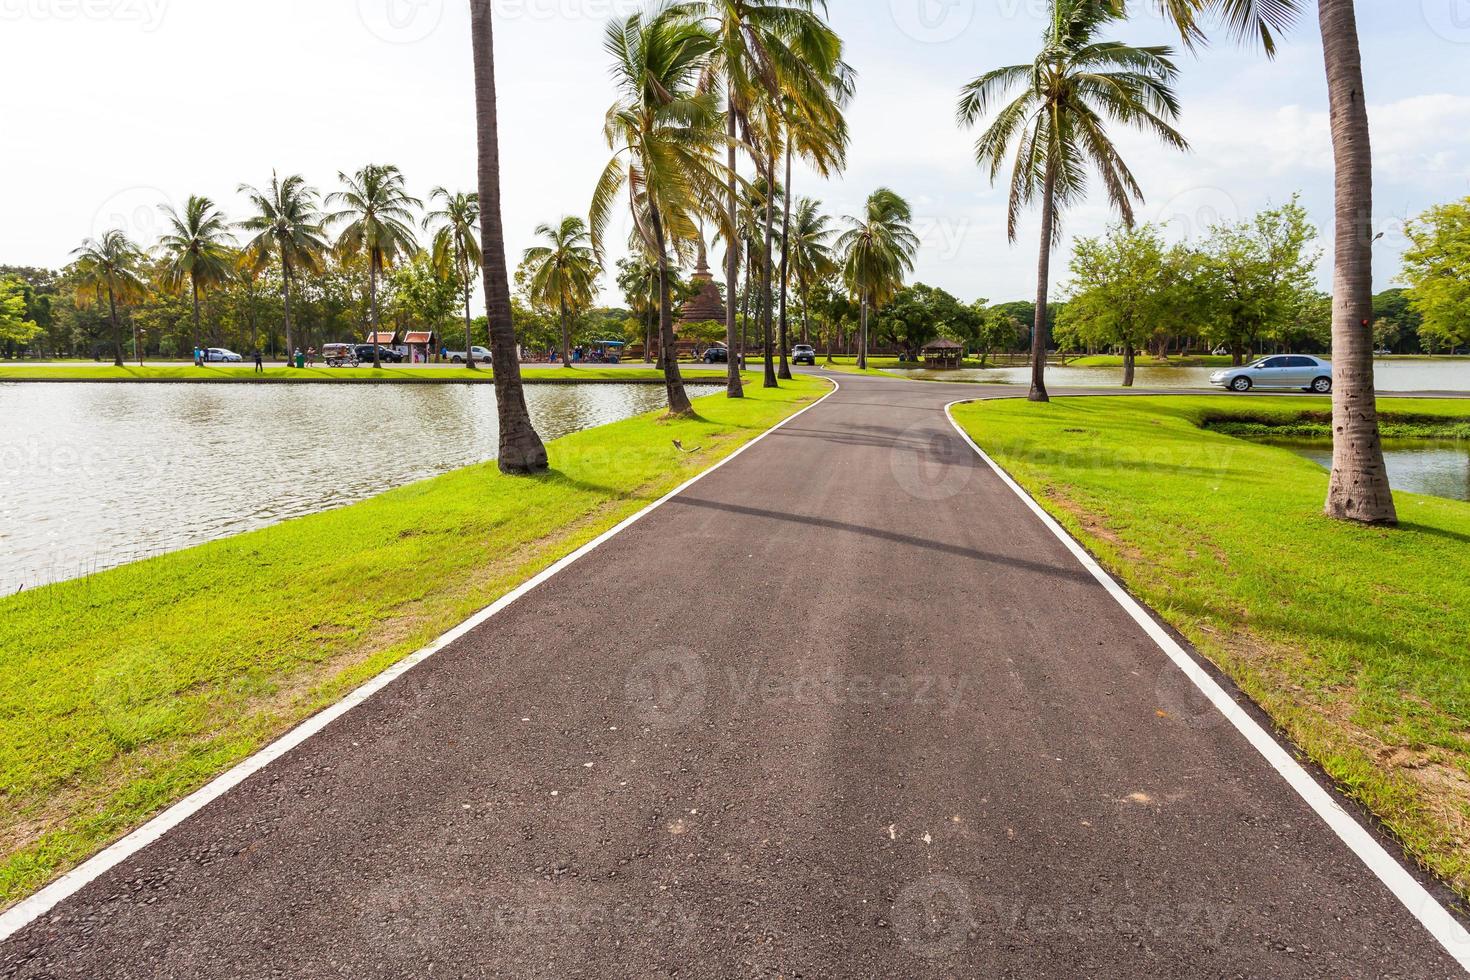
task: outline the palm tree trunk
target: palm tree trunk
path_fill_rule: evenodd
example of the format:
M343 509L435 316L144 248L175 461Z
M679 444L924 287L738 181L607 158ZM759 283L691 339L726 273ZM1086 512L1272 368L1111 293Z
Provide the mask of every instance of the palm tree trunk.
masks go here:
M868 322L869 304L865 294L861 301L860 312L860 337L857 366L859 370L866 370L867 366L868 332Z
M1335 234L1332 343L1333 369L1333 463L1324 513L1331 517L1373 524L1396 524L1397 517L1382 452L1377 416L1372 355L1372 166L1369 129L1353 0L1318 0L1328 86L1335 169Z
M479 369L473 351L472 319L470 305L471 300L469 271L463 248L457 257L460 270L463 290L465 335L465 344L466 368L475 372Z
M764 367L763 387L769 388L778 387L773 359L772 308L773 239L774 233L775 155L771 150L767 156L765 174L767 182L761 294L761 315Z
M1032 336L1031 365L1032 377L1028 400L1038 402L1048 402L1049 398L1045 385L1045 373L1047 353L1047 299L1049 283L1049 268L1053 241L1055 221L1054 205L1056 176L1054 155L1049 155L1043 187L1041 218L1041 241L1038 265L1038 282Z
M375 250L370 259L370 338L374 369L381 369L381 361L378 343L378 329L377 276L379 258Z
M570 341L570 324L568 307L564 295L559 300L559 314L561 333L561 345L562 367L568 369L572 368Z
M666 384L670 416L692 416L693 410L682 381L675 350L676 343L673 326L669 263L663 223L658 205L649 204L650 221L654 231L659 273L659 313L661 358Z
M726 271L726 337L727 359L727 398L743 398L743 385L739 359L736 354L737 338L737 318L736 293L739 270L739 249L736 231L738 217L737 164L737 122L734 108L731 104L727 109L727 198L728 212L727 249L725 261Z
M789 234L791 210L792 151L789 136L785 154L785 192L783 198L782 253L780 272L780 310L779 333L780 361L778 378L790 380L792 376L788 360L789 343L787 299L789 268Z
M531 421L525 400L512 318L501 209L497 112L493 45L492 0L471 0L472 32L478 148L477 162L483 261L482 269L499 427L499 469L504 473L522 474L543 471L548 467L546 450Z
M200 304L198 284L194 276L191 274L191 284L193 315L193 340L195 348L199 347L200 329Z
M110 318L113 331L115 354L115 367L124 367L124 360L121 329L117 314L114 290L109 286L108 294Z
M288 366L293 366L292 354L293 350L290 303L290 272L283 251L282 258L283 327L285 338L285 349Z

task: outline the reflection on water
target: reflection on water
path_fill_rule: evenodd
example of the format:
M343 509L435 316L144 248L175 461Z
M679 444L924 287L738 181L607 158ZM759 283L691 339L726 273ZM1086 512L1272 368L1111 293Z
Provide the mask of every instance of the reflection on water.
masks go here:
M1384 440L1384 455L1391 486L1394 490L1432 495L1470 501L1470 441L1391 440ZM1332 460L1332 447L1329 439L1273 438L1253 440L1287 449L1330 469Z
M496 456L497 448L495 397L491 385L264 386L260 385L0 385L0 594L68 578L359 500L391 488ZM657 409L666 403L662 385L529 385L525 393L536 425L545 439Z
M1470 361L1403 361L1381 360L1375 362L1375 384L1378 391L1470 391ZM1208 388L1210 374L1220 368L1161 366L1139 363L1135 382L1138 387L1181 388ZM1004 383L1027 385L1030 380L1030 367L940 370L895 370L891 373L912 378L938 380ZM1122 367L1075 367L1047 366L1048 386L1067 387L1120 387L1122 378Z

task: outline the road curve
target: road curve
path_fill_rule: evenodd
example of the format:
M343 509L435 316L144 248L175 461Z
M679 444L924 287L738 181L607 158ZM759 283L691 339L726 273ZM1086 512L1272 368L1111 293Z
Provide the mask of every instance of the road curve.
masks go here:
M1197 696L1162 651L953 431L942 406L992 389L841 376L841 390L527 595L0 945L0 976L36 978L773 977L1460 977L1455 962L1219 713Z

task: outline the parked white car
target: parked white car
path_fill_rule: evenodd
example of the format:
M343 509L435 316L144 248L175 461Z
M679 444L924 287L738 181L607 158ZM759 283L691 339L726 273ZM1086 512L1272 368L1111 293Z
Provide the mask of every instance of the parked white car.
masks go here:
M203 359L207 362L243 362L242 356L234 352L227 349L217 348L209 348L204 351L204 355Z
M1241 367L1215 371L1210 378L1211 384L1239 392L1246 392L1254 388L1275 389L1298 389L1324 394L1332 392L1332 369L1329 361L1308 355L1272 355Z
M470 353L474 360L486 364L490 364L492 360L491 351L479 345L472 347ZM450 351L447 356L452 363L465 363L467 359L466 352L460 351Z

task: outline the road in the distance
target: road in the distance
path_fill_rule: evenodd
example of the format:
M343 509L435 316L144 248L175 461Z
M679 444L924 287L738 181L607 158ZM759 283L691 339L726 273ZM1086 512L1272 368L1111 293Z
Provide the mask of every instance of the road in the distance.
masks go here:
M1198 698L1158 648L952 430L941 407L975 388L841 376L842 390L559 575L1 946L0 976L36 978L771 977L1451 977L1459 967L1229 724Z

